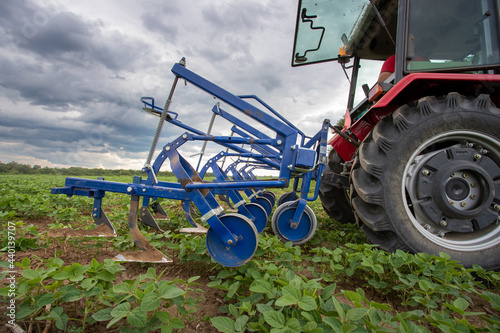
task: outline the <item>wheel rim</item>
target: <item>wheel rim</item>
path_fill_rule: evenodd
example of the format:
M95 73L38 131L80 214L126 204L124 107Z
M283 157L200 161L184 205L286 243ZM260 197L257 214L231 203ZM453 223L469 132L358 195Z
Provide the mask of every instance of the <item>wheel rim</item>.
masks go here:
M276 201L275 195L271 192L265 192L261 194L261 196L267 199L268 199L271 204L271 208L272 206L273 208Z
M260 196L255 199L256 203L264 208L267 214L267 216L270 216L272 211L273 206L272 206L270 201L266 198Z
M206 247L213 259L222 265L230 267L236 267L244 264L252 258L257 248L258 242L258 233L253 223L247 218L240 214L227 214L220 217L220 222L234 235L237 240L236 244L229 247L221 239L214 230L212 227L208 229L206 237Z
M272 227L275 234L284 242L292 241L294 245L299 245L304 243L311 239L315 232L317 224L316 217L310 207L306 206L297 228L295 229L290 226L290 222L295 214L296 206L292 203L285 203L277 208L272 220Z
M287 192L279 197L278 202L278 206L280 206L285 203L291 201L298 199L298 196L296 192Z
M245 216L252 220L255 226L258 233L261 233L265 228L267 224L268 216L264 208L258 204L254 203L248 203L244 205L247 209L249 212L251 216Z
M498 175L500 171L500 142L495 138L483 133L467 131L448 131L429 139L419 146L411 156L405 167L402 183L402 196L408 216L415 227L421 234L434 243L447 249L461 251L476 251L489 248L500 243L499 209L500 193L494 189L499 187Z

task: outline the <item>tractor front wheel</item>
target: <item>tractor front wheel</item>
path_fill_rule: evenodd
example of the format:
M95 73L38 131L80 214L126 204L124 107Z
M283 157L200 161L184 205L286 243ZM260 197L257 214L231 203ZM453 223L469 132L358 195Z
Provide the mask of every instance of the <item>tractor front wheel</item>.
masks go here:
M499 270L500 266L500 151L500 111L491 101L488 95L482 95L476 98L467 98L456 93L451 93L445 98L425 97L414 103L402 107L376 125L358 150L351 175L352 184L351 191L352 204L357 218L368 238L389 252L398 249L415 253L424 252L432 254L447 253L454 259L460 261L467 267L477 264L486 269Z

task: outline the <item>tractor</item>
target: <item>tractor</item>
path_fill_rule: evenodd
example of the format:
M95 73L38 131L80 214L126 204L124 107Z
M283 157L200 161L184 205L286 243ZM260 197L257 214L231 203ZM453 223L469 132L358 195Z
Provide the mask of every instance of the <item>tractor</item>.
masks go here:
M332 61L339 63L350 82L344 125L334 127L326 166L321 178L319 195L324 209L331 218L341 223L357 223L370 242L389 252L400 250L413 253L447 254L467 267L478 265L491 270L500 270L500 47L500 0L299 0L292 63L294 67ZM394 61L390 76L372 86L358 82L361 64L386 61L392 57Z

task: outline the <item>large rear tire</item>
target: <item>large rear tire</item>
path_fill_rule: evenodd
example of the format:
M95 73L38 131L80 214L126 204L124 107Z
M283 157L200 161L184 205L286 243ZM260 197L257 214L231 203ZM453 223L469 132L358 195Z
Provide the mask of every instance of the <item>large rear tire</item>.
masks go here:
M482 95L476 98L466 98L456 93L451 93L445 98L425 97L414 103L402 107L376 125L358 150L351 176L352 184L351 188L352 202L357 218L369 240L388 251L399 249L415 253L424 252L432 254L447 253L454 259L460 261L467 267L477 264L487 269L500 270L500 217L500 111L490 100L489 95Z
M330 217L338 222L345 223L351 223L355 222L355 219L352 208L350 204L348 195L345 189L321 182L319 192L319 196L324 210ZM325 169L325 173L331 172L340 173L343 171L343 167L341 163L345 163L335 150L331 150L328 156L328 160Z

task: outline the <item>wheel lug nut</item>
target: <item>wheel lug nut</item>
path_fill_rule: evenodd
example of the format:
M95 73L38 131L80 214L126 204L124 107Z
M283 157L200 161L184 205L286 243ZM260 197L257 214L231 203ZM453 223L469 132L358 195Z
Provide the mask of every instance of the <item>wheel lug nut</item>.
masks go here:
M453 173L452 172L451 177L455 177L456 175L457 174Z
M461 176L464 178L468 178L468 174L465 173Z
M427 176L431 173L429 171L424 169L422 172L422 174L425 176Z
M478 160L483 156L479 154L475 154L474 157L475 160Z
M445 220L441 220L440 223L440 225L444 227L447 226L447 222Z
M430 230L431 228L431 226L427 224L423 227L427 230Z
M468 205L464 202L463 201L460 205L463 207L466 207Z
M500 211L500 205L495 205L494 208L495 210Z
M451 203L449 204L454 205L454 202L452 201L449 202Z
M473 200L477 198L477 196L476 195L472 195L469 197Z
M472 183L469 185L473 188L477 187L477 183Z
M445 236L445 232L441 231L438 233L438 236L442 238L443 237Z

